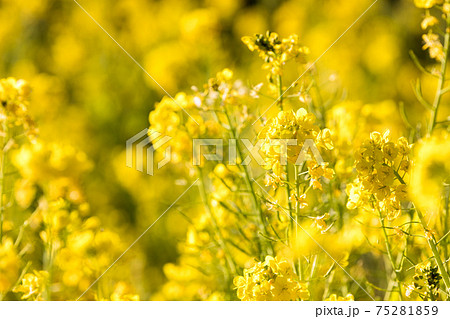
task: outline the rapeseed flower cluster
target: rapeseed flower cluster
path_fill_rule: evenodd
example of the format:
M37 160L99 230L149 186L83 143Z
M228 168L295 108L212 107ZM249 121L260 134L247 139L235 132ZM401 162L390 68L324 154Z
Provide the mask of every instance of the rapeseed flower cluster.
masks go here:
M347 205L350 209L365 205L371 200L371 196L375 197L381 210L391 219L397 218L401 211L401 202L408 200L407 186L403 180L408 176L411 164L409 159L410 151L410 146L405 137L400 138L395 142L390 141L390 132L386 131L382 136L380 132L372 132L369 139L363 142L360 148L357 150L355 155L356 159L355 166L358 173L358 177L357 181L349 186L348 191L349 199Z
M406 287L406 295L408 298L412 298L414 293L418 295L422 300L431 300L433 301L439 299L439 294L440 282L442 279L438 271L438 266L432 266L430 262L428 261L416 265L415 269L415 273L413 277L413 283Z
M304 149L305 141L309 140L322 149L327 150L333 149L330 130L326 129L321 130L316 124L314 115L301 108L295 113L292 111L280 111L276 117L270 119L258 135L259 138L264 140L262 144L261 151L264 155L267 163L267 168L270 169L277 178L283 178L284 173L283 168L288 162L296 164L299 161L305 161L308 149ZM321 171L316 170L315 175L320 177ZM323 162L319 165L327 166ZM316 167L320 163L315 163Z
M0 79L0 97L1 109L0 113L1 129L2 136L8 137L8 132L17 127L22 130L27 137L33 138L36 133L34 124L28 112L28 101L31 89L28 83L23 80L17 80L13 78Z
M256 51L264 61L263 69L267 69L270 71L267 76L269 83L274 83L277 81L277 77L282 75L284 66L288 61L293 60L302 63L306 63L306 57L310 52L310 48L300 45L298 35L295 34L291 35L287 38L280 39L277 33L268 31L264 34L257 34L253 36L246 36L241 39L246 44L250 51Z
M237 294L238 298L244 301L264 301L279 300L283 301L296 300L305 300L309 299L309 293L305 285L295 280L292 267L286 260L277 257L267 256L263 262L257 262L252 268L244 269L244 276L235 277L233 282L237 289Z

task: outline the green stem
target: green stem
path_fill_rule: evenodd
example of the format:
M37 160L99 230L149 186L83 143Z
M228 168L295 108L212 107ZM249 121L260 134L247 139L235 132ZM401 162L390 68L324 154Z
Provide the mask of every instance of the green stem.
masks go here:
M244 179L247 187L250 193L253 205L258 212L259 217L261 222L263 226L264 235L270 238L270 235L266 223L264 216L264 213L258 200L248 169L248 165L238 165L244 173ZM241 145L240 145L235 127L232 122L226 107L224 105L223 109L230 128L231 137L236 141L236 148L239 158L241 164L244 160L244 154ZM275 251L272 243L269 240L270 251L267 253L270 255L274 254Z
M51 238L53 237L50 226L47 229L47 234L50 241L46 244L44 254L44 263L43 268L48 274L49 275L48 280L44 293L44 300L49 301L51 300L51 285L53 274L53 264L54 250L53 241Z
M231 254L228 249L226 245L225 240L219 227L216 219L214 214L213 214L207 194L206 188L204 182L204 176L202 168L198 167L199 180L200 186L200 192L202 200L209 215L213 226L214 230L218 237L218 243L225 253L226 263L228 269L230 274L236 274L236 266ZM227 281L231 280L230 277L227 273Z
M443 263L439 253L434 235L430 232L428 232L427 223L423 214L417 207L416 211L421 223L424 229L426 233L427 231L429 235L430 236L426 236L427 240L437 264L442 277L446 287L446 292L449 297L450 295L450 278L448 273Z
M296 165L294 166L295 170L295 182L297 195L299 195L300 184L299 175L299 167ZM300 213L300 209L298 204L298 202L296 206L295 221L296 225L295 230L295 242L297 245L298 233L297 235L298 228L297 223L298 225L298 218ZM302 263L300 258L297 258L299 279L303 281L303 268ZM313 271L312 269L311 273L312 275Z
M444 201L445 208L444 209L445 212L444 217L444 234L448 234L449 230L449 209L450 209L449 205L450 187L447 186L444 191L445 200ZM443 244L442 243L442 247L444 247L444 260L447 261L448 259L448 244L447 246L448 241L448 237L446 237ZM446 265L447 267L447 262Z
M444 87L446 80L446 72L448 60L449 47L450 43L450 14L446 18L446 29L444 37L444 43L443 47L444 55L444 59L441 64L440 76L438 81L437 88L431 111L430 122L428 128L428 135L431 135L435 127L437 119L438 111L440 104L442 96L445 92ZM450 1L446 0L447 5Z
M54 259L56 252L54 243L53 238L58 235L54 231L51 222L45 222L45 230L47 237L48 242L46 242L44 247L43 262L43 270L47 271L48 276L44 292L43 293L44 300L51 301L52 296L51 295L51 286L53 275L53 269ZM54 214L53 210L46 213L49 214ZM44 222L46 219L44 217Z
M284 166L284 171L286 175L286 179L287 201L288 203L289 213L291 217L289 221L290 223L290 229L291 235L293 234L294 226L294 216L292 216L293 209L290 201L291 193L290 179L288 165L287 163L285 167ZM283 111L283 97L282 80L282 76L278 74L277 78L278 90L278 97L280 110ZM287 151L287 144L286 146L286 153Z
M278 92L278 104L281 111L283 111L283 97L282 80L282 76L280 75L277 76Z
M285 169L286 178L287 184L286 182L287 199L289 211L290 217L291 215L290 221L290 225L291 235L293 234L294 228L295 227L296 228L294 224L294 219L296 222L296 216L293 216L293 210L291 200L290 202L291 192L290 179L289 175L288 164L286 164Z
M391 264L392 269L395 275L395 281L396 281L399 294L401 300L402 300L401 285L401 280L400 275L393 257L392 249L386 229L384 221L384 218L381 213L380 209L377 208L378 213L384 238L388 257Z
M433 254L446 287L446 292L449 297L450 295L450 278L448 273L443 263L439 253L434 235L429 232L430 236L426 236L427 241ZM416 206L415 210L423 227L425 232L428 232L428 228L427 223L423 214ZM394 173L402 184L406 184L396 171L394 169Z

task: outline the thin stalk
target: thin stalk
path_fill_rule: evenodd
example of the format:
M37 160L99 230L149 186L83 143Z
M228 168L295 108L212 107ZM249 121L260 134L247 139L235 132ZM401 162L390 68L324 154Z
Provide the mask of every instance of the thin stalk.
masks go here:
M282 80L282 76L280 75L277 76L278 94L278 105L281 111L283 111L283 97Z
M448 273L443 263L437 247L436 241L434 235L430 232L428 232L428 228L427 223L423 214L418 208L413 205L425 232L428 233L428 236L425 236L432 252L437 264L442 277L446 287L446 292L449 297L450 295L450 278ZM402 184L406 184L399 174L394 170L394 173L398 179Z
M449 230L449 213L450 215L449 209L450 209L449 205L450 187L446 187L444 194L445 198L444 203L445 207L444 210L445 211L444 218L444 234L448 234ZM443 248L444 246L444 260L446 261L446 265L447 267L448 253L448 244L447 246L448 240L446 236L445 235L445 240L442 246Z
M219 227L216 219L212 211L207 194L204 182L204 176L202 168L198 167L199 180L200 184L200 192L202 200L209 215L211 219L213 227L218 237L218 243L225 253L226 263L228 270L227 277L227 281L231 280L229 274L236 274L236 267L233 259L227 247L221 231Z
M328 277L326 278L324 291L323 293L322 300L326 299L328 297L331 283L333 282L335 271L331 271Z
M386 288L384 297L384 301L389 301L391 298L392 292L395 292L394 287L397 282L395 278L396 278L394 274L392 273L388 274L386 274L389 282ZM386 259L385 261L384 259L385 263L387 263Z
M431 249L434 257L438 266L440 272L446 287L446 292L449 297L450 293L450 278L448 273L443 263L439 253L434 235L430 232L429 231L429 236L425 236ZM425 231L427 232L427 224L424 216L422 212L417 208L416 207L416 211L422 225Z
M404 262L407 258L409 247L413 247L413 242L414 237L410 236L406 236L405 242L405 246L402 253L399 257L400 257L399 265L398 268L400 272L403 272L405 267L405 263ZM414 213L410 210L409 215L410 221L412 222L414 217ZM410 234L411 232L412 227L412 223L409 223L407 233Z
M396 281L399 294L401 301L403 298L402 299L401 287L401 281L399 271L397 268L395 261L393 256L392 249L387 232L385 227L384 218L381 213L380 209L377 208L378 213L384 238L386 248L388 257L391 264L392 269L395 275L395 281Z
M291 217L289 221L290 223L290 227L291 235L292 235L294 228L294 219L292 215L292 211L293 211L292 205L290 201L291 193L290 179L288 165L287 163L285 167L284 166L284 171L286 175L286 179L287 183L286 182L287 200L289 209L289 213ZM283 111L283 97L282 80L282 76L278 74L277 78L278 90L278 98L279 104L278 104L281 111ZM286 147L287 149L287 144ZM289 236L288 239L289 241Z
M291 189L290 178L289 173L288 164L286 164L285 169L286 179L287 183L286 184L287 198L289 213L291 217L290 220L290 227L291 235L293 234L294 228L295 226L295 230L297 228L295 224L294 226L294 220L296 221L297 216L291 216L293 215L292 211L293 212L292 204L290 199L291 197Z
M49 242L45 245L44 256L43 260L44 260L43 268L48 274L49 275L47 284L45 289L44 300L49 301L51 300L51 291L50 286L52 281L53 273L53 264L54 250L53 239L52 241L53 236L51 227L50 224L48 228L47 226L47 234Z
M266 223L264 216L264 213L258 200L248 169L247 165L238 165L244 173L244 178L246 185L249 190L253 204L255 208L258 212L260 220L263 226L264 235L270 238L270 235ZM237 154L241 163L244 161L244 154L241 146L238 139L237 133L235 127L232 123L226 106L224 106L223 110L229 125L230 129L231 136L236 142L236 146ZM270 250L269 254L273 254L274 250L273 246L271 242L269 242Z
M295 221L295 244L297 244L298 236L298 217L300 213L300 209L298 204L298 202L296 206ZM296 165L294 165L295 171L295 180L297 196L299 193L300 186L299 175L299 167ZM297 258L297 263L299 279L303 281L303 270L302 263L300 258Z
M430 121L428 128L428 135L431 135L435 127L437 119L438 111L440 104L442 96L445 92L444 87L446 80L446 72L448 61L448 57L450 41L450 15L447 15L446 20L446 28L444 38L443 50L444 52L444 59L441 63L440 76L438 81L437 88L434 100L432 106ZM446 0L447 5L450 1Z

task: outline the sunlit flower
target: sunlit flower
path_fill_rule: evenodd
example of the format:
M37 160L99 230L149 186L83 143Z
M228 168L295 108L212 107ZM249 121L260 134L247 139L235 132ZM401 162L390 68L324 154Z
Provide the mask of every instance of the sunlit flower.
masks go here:
M233 282L237 289L237 294L238 298L244 301L262 301L277 300L281 301L288 300L305 300L309 299L309 294L306 285L295 280L293 271L288 261L282 258L267 256L264 262L257 262L253 267L244 270L244 276L239 276L234 278Z
M42 295L46 288L48 276L48 273L45 271L35 271L32 273L25 274L21 282L22 283L12 290L17 293L22 293L21 299L27 299L40 300L42 297Z

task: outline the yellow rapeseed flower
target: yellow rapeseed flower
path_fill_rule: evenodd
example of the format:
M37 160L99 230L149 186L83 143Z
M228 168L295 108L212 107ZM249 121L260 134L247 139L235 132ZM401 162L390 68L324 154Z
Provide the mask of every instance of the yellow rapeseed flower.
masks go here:
M443 0L414 0L414 5L415 3L416 7L421 8L428 9L438 4L442 4Z
M235 277L233 282L237 289L237 294L238 298L244 301L265 301L276 300L280 301L295 300L305 300L309 299L309 293L305 284L301 283L295 279L295 276L291 266L286 259L278 257L267 256L264 262L258 262L252 267L244 270L244 275Z
M14 288L14 292L18 293L22 293L21 299L39 300L42 298L42 294L46 288L48 276L48 273L45 271L35 271L32 273L25 274L22 280L21 284Z
M435 34L430 31L428 34L424 34L422 37L425 43L422 48L424 50L429 50L429 53L430 57L440 62L444 60L445 59L445 55L444 51L443 46L439 38L439 35Z

